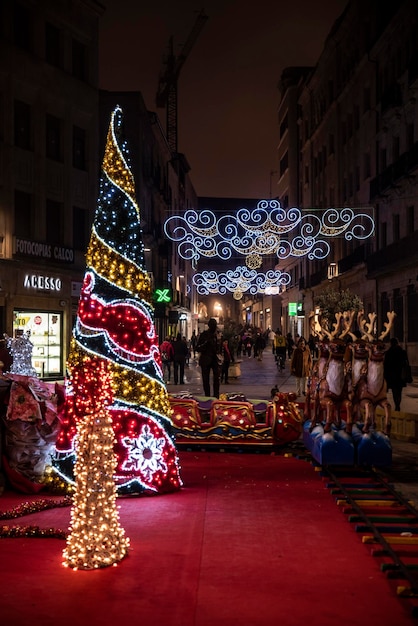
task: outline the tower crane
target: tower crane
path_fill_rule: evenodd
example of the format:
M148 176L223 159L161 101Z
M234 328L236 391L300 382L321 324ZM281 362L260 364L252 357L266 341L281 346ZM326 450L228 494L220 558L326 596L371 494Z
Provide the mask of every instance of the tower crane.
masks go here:
M178 90L177 85L180 71L208 18L202 8L198 15L194 26L181 50L180 54L177 57L174 52L173 37L170 37L169 44L169 51L168 56L165 62L165 70L160 74L158 88L156 96L156 106L160 108L166 107L166 132L168 144L172 153L178 152L178 115L177 111L178 101Z

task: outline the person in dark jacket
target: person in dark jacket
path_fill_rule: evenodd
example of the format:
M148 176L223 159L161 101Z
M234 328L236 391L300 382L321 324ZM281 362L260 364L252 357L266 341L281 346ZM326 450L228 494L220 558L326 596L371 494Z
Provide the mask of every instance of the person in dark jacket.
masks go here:
M221 382L225 382L225 384L229 384L228 378L229 372L229 367L232 359L231 354L229 347L228 340L224 339L222 343L222 347L221 352L223 360L221 367L221 371L220 378Z
M406 386L406 382L403 376L403 371L404 367L408 362L407 352L400 346L398 340L395 338L390 338L390 348L385 352L384 363L384 377L386 381L388 390L391 389L396 412L400 410L401 401L402 397L402 389Z
M185 364L189 353L189 349L187 343L183 337L182 339L181 333L178 333L176 339L173 343L173 349L174 353L173 358L174 384L184 384L184 378Z
M210 379L211 371L213 374L213 396L219 399L220 375L220 367L218 361L218 355L221 347L217 335L217 321L212 317L208 323L208 329L201 333L195 350L200 353L199 364L201 368L204 393L206 396L210 396Z

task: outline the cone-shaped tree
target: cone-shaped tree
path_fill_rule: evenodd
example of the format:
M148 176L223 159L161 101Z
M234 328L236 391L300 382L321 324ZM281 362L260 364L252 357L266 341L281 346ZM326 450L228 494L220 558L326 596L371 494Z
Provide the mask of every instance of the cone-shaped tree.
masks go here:
M67 395L68 412L57 442L57 466L64 467L61 451L70 456L75 431L73 419L82 416L70 383L74 372L83 369L83 361L86 355L94 356L107 362L113 380L114 400L110 408L116 440L115 451L118 459L115 477L120 493L149 491L160 493L179 489L181 485L177 452L173 438L167 390L163 380L161 359L154 325L150 281L144 266L139 209L135 197L135 187L126 146L122 139L122 111L118 106L112 113L101 172L99 197L86 258L87 264L68 361L70 374Z
M108 408L112 402L111 376L108 371L108 362L86 356L83 361L83 370L76 368L73 374L73 387L78 399L78 408L84 407L84 416L77 421L76 460L75 468L76 486L71 516L71 525L66 547L63 554L64 564L75 569L92 569L116 564L127 554L129 543L119 522L119 515L116 503L117 492L114 477L117 462L114 450L115 435L113 430L111 417Z

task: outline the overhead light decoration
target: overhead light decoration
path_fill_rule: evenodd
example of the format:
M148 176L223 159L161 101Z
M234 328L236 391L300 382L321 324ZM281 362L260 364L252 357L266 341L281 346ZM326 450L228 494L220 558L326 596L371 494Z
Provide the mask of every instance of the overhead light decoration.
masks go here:
M290 274L281 271L277 269L264 272L258 272L245 266L239 266L234 269L228 270L222 273L212 270L194 274L193 281L199 295L219 294L224 295L228 292L231 292L235 299L239 300L244 292L248 292L253 295L260 293L279 293L281 289L292 282Z
M177 243L179 256L196 264L201 257L227 260L237 253L247 258L251 264L260 256L274 255L283 260L291 256L302 257L307 255L309 259L325 259L330 251L329 239L343 237L347 240L364 240L374 235L375 227L373 208L359 210L346 207L341 208L317 209L282 208L278 200L260 200L254 210L240 209L234 214L223 214L217 217L209 208L198 212L192 209L186 211L181 215L169 216L164 225L164 230L167 237Z

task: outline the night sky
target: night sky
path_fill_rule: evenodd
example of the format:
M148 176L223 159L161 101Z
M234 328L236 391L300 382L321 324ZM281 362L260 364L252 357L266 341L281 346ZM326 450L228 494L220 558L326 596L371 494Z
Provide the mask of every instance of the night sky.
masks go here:
M182 68L178 83L178 150L184 153L191 167L191 178L198 196L268 198L270 191L270 171L278 169L277 154L278 133L277 112L279 101L278 82L284 67L316 65L326 38L335 20L345 8L347 0L294 0L286 2L279 0L260 0L250 3L239 0L208 0L204 6L195 0L101 0L107 9L101 20L100 35L100 88L110 90L141 91L147 108L157 112L165 127L165 110L156 108L155 100L160 72L163 68L163 57L168 51L169 37L173 36L175 54L179 53L193 28L199 11L203 8L209 17Z

